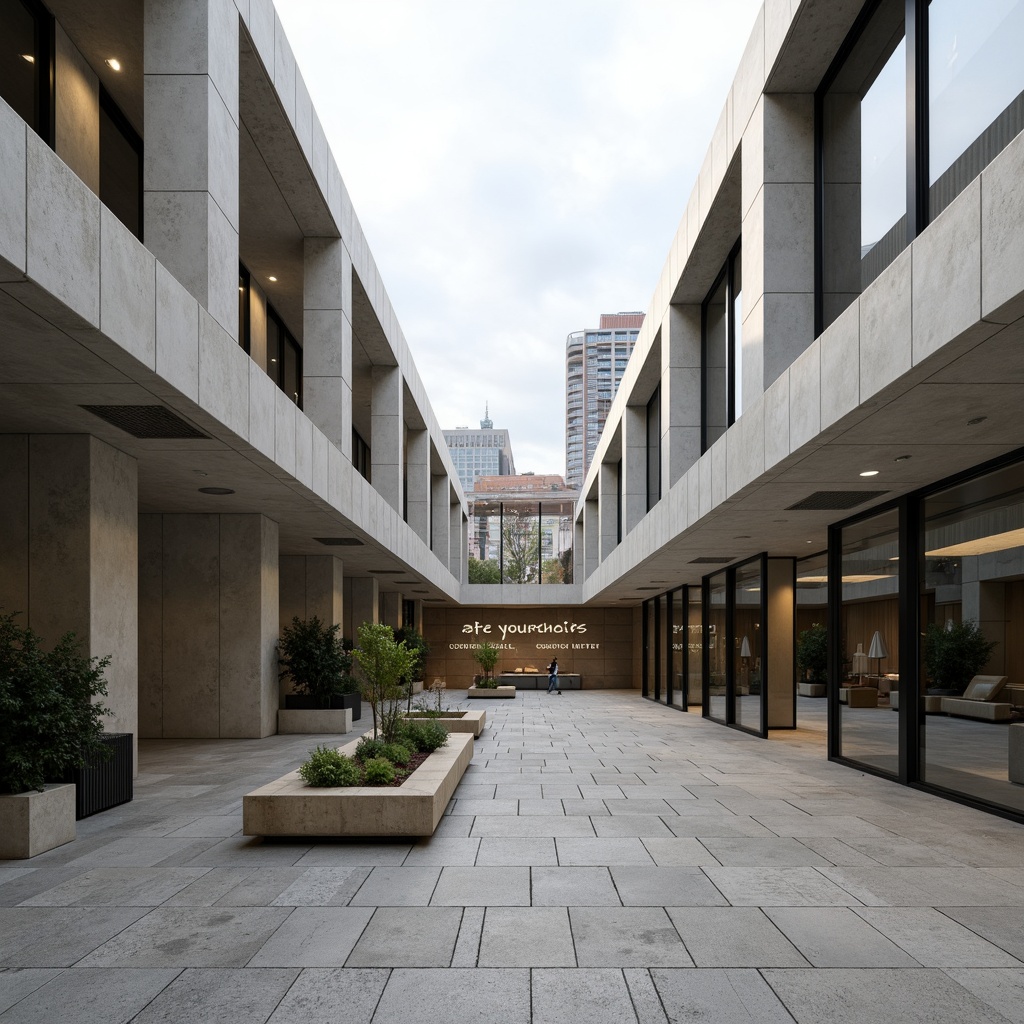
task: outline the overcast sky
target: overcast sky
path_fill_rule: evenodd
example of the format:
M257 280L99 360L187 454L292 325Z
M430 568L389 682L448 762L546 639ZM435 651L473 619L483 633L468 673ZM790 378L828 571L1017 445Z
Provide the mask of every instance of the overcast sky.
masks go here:
M646 310L761 3L754 0L285 0L279 12L441 427L477 426L487 401L495 426L509 428L517 470L564 474L564 354L567 334L597 324L601 312Z

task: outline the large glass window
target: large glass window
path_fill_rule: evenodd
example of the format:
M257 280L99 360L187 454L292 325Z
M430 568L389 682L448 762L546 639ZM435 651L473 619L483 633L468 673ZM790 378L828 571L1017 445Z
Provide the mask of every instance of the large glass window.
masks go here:
M721 437L742 411L741 277L740 250L738 243L702 305L702 451L706 451Z
M287 395L301 408L302 402L302 350L273 307L267 306L267 373Z
M761 559L737 567L734 573L731 649L733 666L733 722L738 726L758 733L762 732L765 691L763 683L764 662L762 647L764 582L762 578Z
M900 625L899 598L899 510L891 509L839 529L841 556L841 580L839 584L839 676L838 683L839 717L838 754L894 776L899 772L898 715L892 712L890 694L898 688Z
M882 0L839 66L833 69L821 99L823 216L822 263L822 328L827 327L906 246L907 173L906 168L906 53L904 25L904 0Z
M247 354L251 351L251 276L245 265L239 264L239 320L238 331L239 343Z
M669 694L667 703L686 709L686 684L685 675L687 658L686 641L686 617L687 613L686 596L687 588L683 587L669 594L669 621L667 629L669 650L668 680Z
M106 91L100 87L100 199L137 238L143 239L142 213L143 207L142 175L143 171L143 150L141 138Z
M50 115L51 91L51 19L43 7L32 0L4 0L0 5L0 95L29 126L46 141L51 141L52 119Z
M687 645L686 688L686 703L688 707L700 707L703 702L703 653L704 649L703 606L701 586L688 586L686 590L686 641Z
M921 735L921 781L1024 812L1024 744L1015 742L1024 703L1024 466L1019 462L931 495L922 501L923 543L921 566L921 698L925 711Z
M651 510L661 498L661 420L660 387L655 389L654 393L647 405L646 414L646 432L647 463L646 470L647 500L646 506L647 512Z
M704 654L705 666L704 677L707 697L706 706L708 716L721 723L727 723L727 678L728 648L727 613L728 595L727 572L721 572L705 580L705 600L704 631L705 647Z
M968 5L961 0L932 0L928 7L929 139L929 208L932 218L944 209L1002 148L1024 128L1024 0L976 0Z

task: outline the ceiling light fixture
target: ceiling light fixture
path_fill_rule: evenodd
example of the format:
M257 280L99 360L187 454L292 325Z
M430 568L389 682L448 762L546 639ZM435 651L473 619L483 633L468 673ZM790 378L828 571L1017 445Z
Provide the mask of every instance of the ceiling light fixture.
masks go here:
M980 416L971 419L967 421L967 425L971 425L971 426L979 424L987 420L988 416Z
M275 283L278 281L278 277L270 275L272 276L268 276L268 280Z
M198 489L200 493L212 495L228 495L236 493L233 489L220 487L202 487Z
M19 54L23 60L31 64L35 64L35 58L34 54L28 53Z
M869 470L868 471L864 471L859 474L862 477L873 477L879 475L879 470Z
M905 454L894 458L894 462L898 463L908 461L913 457L910 455Z
M104 63L115 72L120 72L122 69L122 63L116 58L107 58Z

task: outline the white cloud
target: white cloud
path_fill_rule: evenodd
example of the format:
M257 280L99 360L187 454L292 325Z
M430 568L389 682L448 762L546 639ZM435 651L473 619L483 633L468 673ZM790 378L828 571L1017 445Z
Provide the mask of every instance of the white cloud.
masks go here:
M570 332L596 324L600 313L646 308L688 198L759 6L754 0L355 0L287 0L280 14L441 426L476 423L487 399L496 425L509 427L518 469L564 473L564 342Z

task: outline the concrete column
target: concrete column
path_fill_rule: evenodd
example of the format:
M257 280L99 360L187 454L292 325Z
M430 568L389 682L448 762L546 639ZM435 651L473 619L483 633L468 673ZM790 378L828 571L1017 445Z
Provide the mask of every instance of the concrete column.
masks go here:
M573 523L573 551L572 566L574 583L582 583L585 577L585 569L584 552L585 546L584 523L582 519Z
M647 465L646 408L642 406L627 406L624 411L622 422L623 510L622 536L626 536L647 514Z
M406 503L407 523L426 544L430 542L430 506L431 502L430 443L428 431L409 428L407 435L406 466L406 484L408 491Z
M767 577L767 620L765 627L764 646L766 661L768 728L793 728L796 724L796 681L794 654L795 616L795 562L788 558L769 558Z
M614 463L602 463L599 472L599 521L600 525L599 562L603 562L611 553L618 544L618 524L620 493L618 466Z
M701 309L699 305L670 305L661 328L661 445L663 493L672 487L699 458L701 453Z
M431 477L431 514L430 518L431 534L430 546L433 553L446 567L449 563L450 529L450 485L447 475L436 475Z
M304 243L303 313L303 411L347 457L351 458L352 399L352 261L347 249L339 238L305 238Z
M232 0L144 0L144 99L146 134L144 161L145 244L232 337L238 337L238 149L239 14Z
M379 599L378 582L375 577L363 578L345 579L345 616L346 622L345 635L356 642L358 628L365 622L377 623L379 619Z
M282 630L291 623L293 618L308 619L315 616L328 625L343 623L344 600L343 595L344 577L342 560L332 555L313 556L281 556L279 574L279 625Z
M462 516L461 505L457 502L450 505L449 514L450 533L449 562L449 567L452 574L459 582L465 582L465 574L467 561L464 555L468 550L468 530Z
M374 487L389 504L401 514L403 507L403 452L404 430L402 377L398 366L373 366L372 372L371 417L371 480Z
M0 608L21 613L16 622L32 628L49 647L68 631L75 633L85 657L113 656L105 675L109 694L102 700L111 711L105 722L105 731L138 733L138 524L137 465L133 458L89 435L0 435Z
M584 578L577 582L582 582L596 571L600 561L601 543L599 508L599 500L588 498L584 505L583 531L584 535L583 540Z
M379 595L379 621L396 629L400 628L402 624L402 594L397 592L387 592Z
M208 737L257 738L275 733L279 691L276 646L279 633L278 525L260 514L210 514L147 515L140 518L140 721L145 736L204 738Z
M742 382L742 408L748 408L814 340L814 216L813 99L811 95L769 94L761 97L743 136L743 153L754 155L742 163Z

